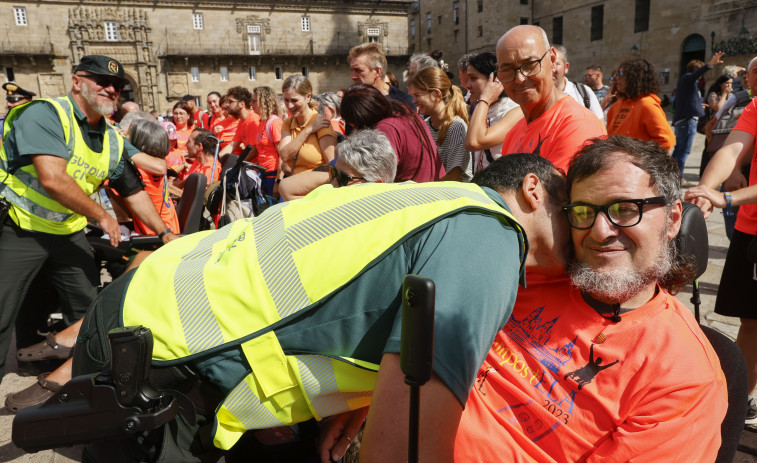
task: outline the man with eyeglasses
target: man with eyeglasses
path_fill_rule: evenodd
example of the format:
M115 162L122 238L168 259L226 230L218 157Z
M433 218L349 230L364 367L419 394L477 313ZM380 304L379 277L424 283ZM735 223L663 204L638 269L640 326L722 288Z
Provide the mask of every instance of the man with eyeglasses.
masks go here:
M550 46L545 32L539 26L523 25L512 28L500 38L497 47L497 77L512 100L519 104L525 116L508 132L503 145L502 153L527 152L538 154L548 159L557 167L565 170L572 154L588 139L606 134L603 123L590 111L554 86L553 70L557 57L556 51Z
M89 55L83 57L74 71L70 95L61 98L39 99L11 110L5 123L9 130L0 151L0 294L0 376L4 375L4 366L15 318L31 282L44 263L51 269L53 286L59 294L64 315L70 323L82 317L96 295L99 278L92 252L83 231L89 219L107 233L113 246L117 246L122 236L116 219L89 197L106 182L122 196L131 210L166 243L175 237L157 213L131 159L132 156L148 156L135 148L104 120L104 116L112 114L126 81L121 63L107 56ZM50 340L48 352L72 346L61 346Z
M255 147L255 138L260 120L260 116L251 109L253 100L256 97L245 87L237 86L228 90L225 96L228 107L228 113L233 117L239 121L232 142L228 144L219 152L219 156L229 153L236 154L240 154L245 147Z
M680 179L675 162L656 142L644 142L626 136L592 140L571 162L567 180L570 203L561 208L570 225L575 258L564 275L558 277L527 273L528 288L520 290L511 318L496 338L466 404L455 444L455 461L475 462L500 461L714 461L720 446L720 427L728 405L726 384L717 356L688 308L670 294L694 279L695 266L676 255L675 238L681 224L682 211Z
M592 65L587 67L584 76L584 82L594 91L595 95L600 102L602 102L610 89L611 88L603 83L603 71L601 65Z

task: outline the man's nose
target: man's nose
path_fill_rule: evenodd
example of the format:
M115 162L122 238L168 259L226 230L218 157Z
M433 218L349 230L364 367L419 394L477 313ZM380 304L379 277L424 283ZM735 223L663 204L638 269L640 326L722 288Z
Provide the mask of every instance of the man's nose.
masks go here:
M593 225L590 231L591 236L598 242L601 242L610 237L618 235L618 227L610 221L609 217L602 211L597 214Z

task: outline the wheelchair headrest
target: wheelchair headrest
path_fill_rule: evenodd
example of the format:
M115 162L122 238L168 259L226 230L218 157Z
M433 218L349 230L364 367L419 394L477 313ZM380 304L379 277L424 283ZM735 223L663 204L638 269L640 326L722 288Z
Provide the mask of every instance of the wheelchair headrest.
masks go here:
M686 255L692 255L695 259L697 263L697 269L696 278L699 278L706 270L708 262L708 253L709 249L708 234L705 219L700 209L693 204L684 202L683 206L681 227L679 232L675 239L679 254Z

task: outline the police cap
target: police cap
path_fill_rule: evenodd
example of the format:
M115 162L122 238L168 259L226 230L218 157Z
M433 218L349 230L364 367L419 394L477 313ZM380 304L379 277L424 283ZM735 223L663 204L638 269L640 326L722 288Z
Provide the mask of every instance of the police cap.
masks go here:
M116 59L101 55L88 55L81 58L80 64L76 67L75 72L82 71L97 75L114 77L121 81L124 85L128 83L127 79L125 77L122 65Z
M2 85L2 87L6 92L6 100L12 102L17 102L23 99L31 99L37 95L33 92L24 89L19 86L14 82L8 82Z

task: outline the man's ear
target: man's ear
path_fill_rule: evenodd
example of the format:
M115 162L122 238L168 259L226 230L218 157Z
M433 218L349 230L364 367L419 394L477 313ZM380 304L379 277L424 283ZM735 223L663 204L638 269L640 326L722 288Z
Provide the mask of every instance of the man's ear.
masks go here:
M678 233L680 229L682 221L682 203L680 200L676 200L674 204L671 207L670 214L671 224L667 233L668 239L674 239Z
M569 71L570 65L570 63L566 62L564 64L564 74L567 75Z
M540 180L536 174L532 173L529 173L524 177L520 192L526 204L533 210L539 209L546 199L546 192Z

